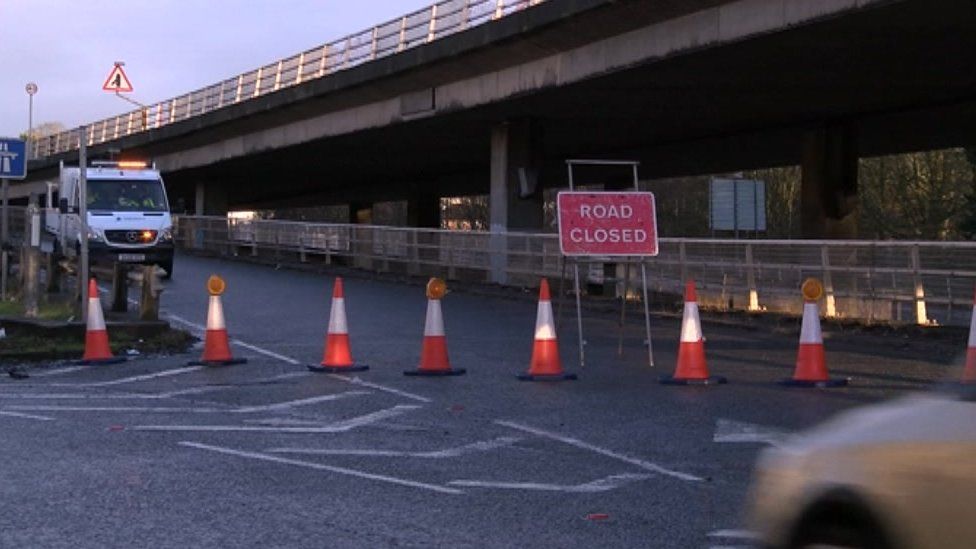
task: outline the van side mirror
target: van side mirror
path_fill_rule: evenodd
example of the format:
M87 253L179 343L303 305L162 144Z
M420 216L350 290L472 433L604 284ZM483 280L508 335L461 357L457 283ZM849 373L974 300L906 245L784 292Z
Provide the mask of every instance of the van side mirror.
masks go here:
M69 209L68 208L68 198L60 198L58 203L58 207L59 213L64 214L68 213Z

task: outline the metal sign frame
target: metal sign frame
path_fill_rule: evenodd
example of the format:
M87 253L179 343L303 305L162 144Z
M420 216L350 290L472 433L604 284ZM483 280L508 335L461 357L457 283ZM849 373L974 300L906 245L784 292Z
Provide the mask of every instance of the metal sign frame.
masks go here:
M575 191L574 168L580 166L606 166L630 167L632 175L634 192L639 192L638 161L620 160L601 160L571 159L566 161L568 173L569 191ZM583 368L585 364L585 342L583 333L581 303L581 294L579 268L579 256L562 256L569 257L574 267L574 289L576 304L579 347L580 367ZM600 257L640 257L644 309L646 340L648 351L648 365L653 367L654 363L649 311L646 267L645 256L612 256L604 255ZM624 289L621 304L621 329L618 347L618 355L622 353L622 342L626 308L626 301L631 263L627 260L624 284ZM656 210L655 212L655 238L657 238Z

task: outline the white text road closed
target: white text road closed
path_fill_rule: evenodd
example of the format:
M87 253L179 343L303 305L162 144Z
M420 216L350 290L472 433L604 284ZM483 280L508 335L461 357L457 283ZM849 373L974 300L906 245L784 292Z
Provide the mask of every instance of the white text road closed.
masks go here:
M595 255L604 256L656 256L658 251L654 197L652 193L630 192L560 192L557 199L561 250L564 255L577 256Z

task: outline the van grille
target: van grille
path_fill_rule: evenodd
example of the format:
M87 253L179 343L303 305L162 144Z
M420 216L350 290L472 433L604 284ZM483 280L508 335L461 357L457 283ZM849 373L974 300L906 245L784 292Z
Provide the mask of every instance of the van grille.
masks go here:
M106 230L105 234L107 241L111 243L135 245L142 244L148 244L154 242L158 231L152 230Z

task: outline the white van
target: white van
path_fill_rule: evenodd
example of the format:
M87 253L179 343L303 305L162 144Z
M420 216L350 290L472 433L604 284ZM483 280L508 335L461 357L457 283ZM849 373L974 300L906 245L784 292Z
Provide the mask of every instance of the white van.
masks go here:
M86 168L87 186L87 212L89 255L92 262L109 263L156 264L166 271L165 278L172 276L174 251L171 216L162 177L158 171L142 162L111 161L96 161ZM56 237L56 246L61 253L70 257L80 253L81 227L79 193L81 168L62 164L58 183L48 185L47 204L49 209L45 216L45 229ZM58 197L57 208L53 208L55 192Z

